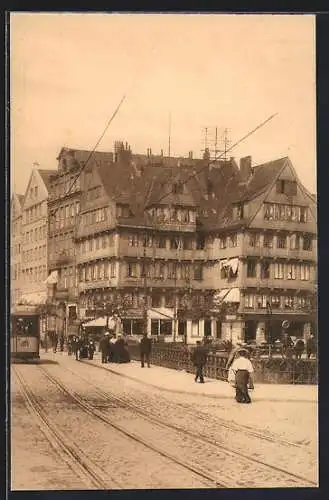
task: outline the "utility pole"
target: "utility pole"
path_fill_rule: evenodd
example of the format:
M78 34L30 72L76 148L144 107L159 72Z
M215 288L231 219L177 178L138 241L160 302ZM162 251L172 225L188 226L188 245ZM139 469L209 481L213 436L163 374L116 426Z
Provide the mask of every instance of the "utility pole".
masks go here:
M171 113L169 113L169 122L168 139L168 156L170 159L171 151Z
M148 306L147 300L148 302L147 291L147 276L146 255L147 233L145 230L143 241L143 265L142 263L144 275L143 276L143 288L144 294L143 309L143 315L144 333L145 335L149 332L147 331L148 327L148 318L147 314Z

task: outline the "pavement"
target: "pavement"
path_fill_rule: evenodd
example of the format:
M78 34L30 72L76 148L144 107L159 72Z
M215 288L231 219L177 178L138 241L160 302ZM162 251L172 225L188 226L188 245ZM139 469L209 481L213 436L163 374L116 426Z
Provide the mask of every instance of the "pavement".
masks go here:
M194 375L183 370L176 370L151 364L150 369L146 366L142 368L139 362L133 360L129 363L121 364L110 363L102 364L99 353L95 353L94 360L82 360L83 363L90 364L142 384L150 386L168 392L185 394L217 398L233 398L235 393L234 389L226 382L214 379L205 378L205 384L195 383L194 379ZM269 401L317 403L318 399L318 385L268 384L255 384L255 389L251 391L251 396L253 401Z

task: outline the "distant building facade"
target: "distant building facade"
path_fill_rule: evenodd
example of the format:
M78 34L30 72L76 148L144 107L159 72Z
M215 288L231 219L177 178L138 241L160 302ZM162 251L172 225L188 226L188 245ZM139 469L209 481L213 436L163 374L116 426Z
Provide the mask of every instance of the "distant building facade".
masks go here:
M52 171L34 167L32 171L22 203L21 242L21 265L20 288L20 302L25 303L41 304L46 302L47 296L47 289L45 283L48 271L47 266L47 254L48 212L47 208L48 196L48 181Z
M10 272L11 282L11 307L14 307L18 302L22 292L21 288L22 266L22 219L23 215L22 208L24 196L16 193L13 193L11 200L11 227L10 236L11 234L10 245L11 273Z

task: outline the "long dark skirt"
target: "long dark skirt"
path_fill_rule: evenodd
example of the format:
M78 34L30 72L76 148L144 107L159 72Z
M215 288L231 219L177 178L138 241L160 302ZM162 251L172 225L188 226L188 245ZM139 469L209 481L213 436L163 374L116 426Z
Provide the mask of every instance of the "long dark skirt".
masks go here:
M248 391L249 373L247 370L238 370L236 373L236 401L240 403L250 403L251 401Z

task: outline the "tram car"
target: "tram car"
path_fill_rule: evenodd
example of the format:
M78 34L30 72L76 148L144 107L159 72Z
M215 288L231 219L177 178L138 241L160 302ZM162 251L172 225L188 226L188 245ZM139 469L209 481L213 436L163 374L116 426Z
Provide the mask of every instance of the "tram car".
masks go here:
M18 359L23 360L32 360L40 358L39 350L40 344L40 315L37 311L36 307L30 306L16 306L15 310L11 313L11 356L12 360Z

